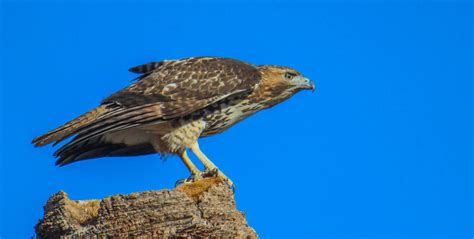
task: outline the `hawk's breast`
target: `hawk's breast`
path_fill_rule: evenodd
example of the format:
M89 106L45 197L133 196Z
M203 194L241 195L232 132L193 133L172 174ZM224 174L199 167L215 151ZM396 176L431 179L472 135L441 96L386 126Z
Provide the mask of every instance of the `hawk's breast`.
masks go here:
M201 135L203 136L207 136L219 133L229 128L242 120L263 109L265 105L258 103L252 102L247 99L230 99L230 100L217 103L212 105L207 109L205 109L206 113L204 115L203 120L207 122L207 126Z

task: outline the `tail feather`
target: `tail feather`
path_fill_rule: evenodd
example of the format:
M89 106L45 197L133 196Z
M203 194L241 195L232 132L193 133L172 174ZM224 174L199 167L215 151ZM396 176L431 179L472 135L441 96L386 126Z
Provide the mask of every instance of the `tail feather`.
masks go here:
M145 123L152 121L156 121L156 115L155 108L151 108L147 109L143 106L128 109L124 109L116 111L112 111L112 115L108 113L101 116L99 120L94 121L78 129L73 133L77 135L74 140L77 144L83 141L89 140L104 134L111 131L115 131L122 130ZM138 111L142 107L146 109L143 111Z
M62 166L75 162L83 160L103 157L118 156L135 156L156 153L152 145L147 143L132 145L121 144L106 142L100 136L86 141L78 142L73 139L72 141L65 145L56 152L55 155L58 159L55 165Z
M64 125L42 135L34 139L33 139L32 143L36 146L43 146L55 142L57 143L74 134L78 130L82 127L91 123L96 119L102 115L107 112L106 105L102 105L84 114L65 124Z

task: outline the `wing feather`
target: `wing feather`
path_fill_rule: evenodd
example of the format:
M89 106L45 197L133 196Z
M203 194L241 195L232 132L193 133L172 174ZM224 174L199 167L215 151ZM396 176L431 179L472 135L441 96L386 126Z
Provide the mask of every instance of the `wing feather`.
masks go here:
M219 101L229 96L230 95L226 95L203 100L188 101L177 103L170 102L160 103L155 103L144 106L138 106L135 110L127 109L123 110L128 112L117 116L114 115L123 113L119 111L115 114L109 115L106 119L98 120L96 124L92 124L83 128L76 132L77 136L69 143L55 152L56 157L60 155L71 148L83 142L105 134L131 128L136 126L148 124L154 124L171 119L189 114L196 110ZM244 93L244 89L233 93L234 94Z

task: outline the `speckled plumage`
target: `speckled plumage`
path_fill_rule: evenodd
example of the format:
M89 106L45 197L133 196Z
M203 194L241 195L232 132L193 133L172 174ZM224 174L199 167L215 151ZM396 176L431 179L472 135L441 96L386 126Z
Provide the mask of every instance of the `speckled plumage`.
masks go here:
M123 156L147 154L157 152L163 154L176 154L186 158L185 149L190 148L200 154L197 144L198 137L214 135L221 132L249 116L263 109L271 107L303 89L315 88L313 84L294 69L278 66L257 66L234 59L214 57L196 57L177 60L166 60L158 62L152 62L131 68L130 71L141 74L131 85L107 97L100 106L62 126L33 140L34 144L38 146L59 142L71 136L76 136L54 154L59 158L56 164L63 165L86 159L109 156ZM207 162L206 167L214 164Z

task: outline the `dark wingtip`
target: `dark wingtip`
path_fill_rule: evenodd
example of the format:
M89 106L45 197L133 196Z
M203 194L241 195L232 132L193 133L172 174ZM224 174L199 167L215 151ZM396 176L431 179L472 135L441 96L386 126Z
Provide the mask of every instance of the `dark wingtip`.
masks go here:
M60 149L55 152L54 153L54 157L58 159L55 162L55 166L62 167L73 162L67 159L70 159L70 156L66 157L65 157L59 153L59 150L62 150Z
M164 61L159 61L161 62L151 62L133 67L128 69L129 73L130 72L141 74L144 74L150 72L159 67L162 65L163 65Z
M33 144L34 147L39 147L39 145L37 143L36 139L34 139L29 143Z
M55 163L55 166L62 167L69 164L71 162L65 162L65 159L63 158L58 159Z

